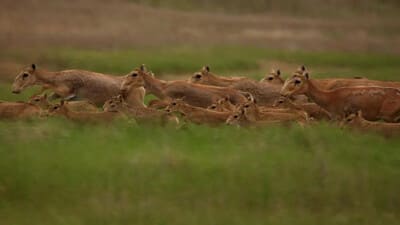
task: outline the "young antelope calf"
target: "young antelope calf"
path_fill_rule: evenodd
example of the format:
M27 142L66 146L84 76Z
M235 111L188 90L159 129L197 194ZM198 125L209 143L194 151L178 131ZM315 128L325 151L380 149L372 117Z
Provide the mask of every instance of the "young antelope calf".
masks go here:
M181 114L184 118L186 120L196 124L205 124L213 126L218 125L225 123L231 112L219 112L199 107L193 106L190 105L186 103L181 99L175 99L171 101L166 110L169 112L177 112Z
M243 77L228 77L218 76L210 72L210 67L208 66L204 66L201 70L200 72L196 72L190 79L189 82L194 83L206 85L210 85L214 86L225 87L231 86L233 84L246 80L250 80L249 78Z
M261 78L260 82L264 82L268 83L282 86L284 83L284 81L280 75L281 75L281 71L279 69L275 70L274 69L262 79Z
M282 96L274 103L273 107L282 108L286 108L294 110L299 110L307 112L308 115L313 118L317 120L330 120L331 118L328 112L315 103L295 103L288 98Z
M236 106L232 104L229 100L230 99L226 97L224 98L218 99L218 100L207 108L207 109L216 111L221 112L231 112L235 111L236 107Z
M400 137L400 123L396 123L376 122L372 122L364 119L361 111L359 111L355 114L351 114L342 121L341 126L349 126L354 129L361 131L370 131L382 134L387 137L398 136Z
M36 118L41 116L44 115L42 110L40 107L33 104L28 103L24 102L0 102L0 119L25 119Z
M105 102L103 106L104 111L109 112L120 112L125 114L125 115L133 117L139 124L158 124L165 125L168 121L173 123L178 124L179 122L178 118L166 112L158 110L151 108L139 106L134 107L127 104L122 96L118 95Z
M62 100L60 104L56 104L54 105L49 108L49 115L54 116L62 116L72 121L82 123L92 123L107 122L111 122L117 119L122 118L121 113L117 112L76 112L71 110L66 106L69 104Z
M93 104L86 100L81 100L83 101L71 101L66 105L70 110L78 112L95 112L99 111L97 107ZM51 104L49 102L46 94L42 95L35 95L30 98L29 103L36 105L40 107L44 110L48 110Z
M250 101L240 106L244 109L244 114L248 120L252 122L263 121L295 121L303 123L307 123L309 120L307 113L303 111L297 110L285 111L263 110L261 110L261 108L257 106L255 102Z

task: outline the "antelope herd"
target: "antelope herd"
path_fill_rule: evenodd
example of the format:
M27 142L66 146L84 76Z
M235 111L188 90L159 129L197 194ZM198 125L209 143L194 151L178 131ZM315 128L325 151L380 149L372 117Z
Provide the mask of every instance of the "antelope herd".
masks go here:
M124 76L114 76L81 70L68 70L57 72L51 72L38 68L33 63L17 75L12 86L12 92L18 94L28 87L35 85L42 87L40 92L31 97L28 102L0 102L0 119L11 119L45 118L51 116L61 116L73 121L82 122L109 122L119 119L133 119L140 125L151 124L172 124L180 126L189 123L217 126L225 124L243 127L261 127L279 124L288 125L295 123L305 126L323 120L358 130L378 132L386 136L400 135L400 82L391 82L372 80L360 77L348 78L312 79L307 69L303 66L296 70L291 77L285 80L281 77L281 70L273 70L259 81L244 77L224 77L213 74L208 66L204 66L200 71L195 73L187 80L166 81L159 79L143 65ZM149 93L156 97L146 105L143 98ZM46 91L50 91L51 95L47 96ZM54 103L58 98L62 101Z

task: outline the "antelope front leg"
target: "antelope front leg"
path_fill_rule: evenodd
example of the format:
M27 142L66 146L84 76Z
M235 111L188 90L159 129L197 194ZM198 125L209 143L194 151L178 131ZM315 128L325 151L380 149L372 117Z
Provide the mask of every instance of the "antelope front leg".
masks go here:
M71 94L65 97L64 98L65 101L68 101L75 100L77 96L75 94Z
M77 97L73 90L70 88L66 86L60 86L55 89L55 93L60 96L63 97L64 100L69 101L75 99Z

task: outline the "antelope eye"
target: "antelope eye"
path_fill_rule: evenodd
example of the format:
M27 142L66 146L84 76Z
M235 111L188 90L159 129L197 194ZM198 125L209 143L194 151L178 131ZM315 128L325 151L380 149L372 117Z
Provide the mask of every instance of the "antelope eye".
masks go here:
M246 105L243 107L248 108L249 108L249 105Z
M277 102L281 104L282 102L283 104L283 100L281 100Z
M234 118L237 119L238 117L238 115L234 115Z
M54 110L58 109L58 106L54 106L53 108Z
M24 78L26 78L30 75L26 73L25 73L21 76Z
M273 77L269 77L268 80L271 80L269 81L273 80Z
M38 102L40 101L40 99L36 99L33 101Z
M171 104L175 106L177 104L174 102Z
M135 77L139 76L138 75L137 73L134 73L130 76Z
M196 73L195 78L200 79L201 77L201 75L199 74L197 74Z
M215 106L210 107L213 109L214 109L217 107Z
M350 118L346 120L349 122L353 120Z
M295 80L294 84L295 83L296 84L300 84L302 82L299 80Z

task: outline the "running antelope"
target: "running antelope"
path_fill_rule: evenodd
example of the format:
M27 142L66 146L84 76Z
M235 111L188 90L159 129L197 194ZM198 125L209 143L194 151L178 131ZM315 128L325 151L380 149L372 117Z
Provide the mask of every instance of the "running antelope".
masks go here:
M54 116L62 116L72 121L82 123L92 123L107 122L111 122L117 119L122 118L121 113L117 112L104 112L106 111L100 112L76 112L71 110L67 107L68 103L62 99L61 103L57 104L54 105L49 108L49 115Z
M125 101L122 95L117 96L113 97L105 103L103 107L104 111L111 112L120 112L125 114L125 115L133 117L139 124L159 124L164 125L168 122L172 122L178 125L179 121L178 118L164 111L157 110L152 108L140 106L136 106L128 105Z
M69 109L73 111L84 112L95 112L99 111L97 107L93 104L86 100L82 100L80 101L71 101L66 105ZM30 98L29 103L36 105L40 107L44 110L48 110L48 109L51 105L49 101L48 102L47 94L43 94L45 95L35 95Z
M382 119L388 122L395 122L400 120L400 90L395 88L359 86L338 88L333 90L322 90L315 81L309 78L308 72L303 75L295 74L289 79L287 79L281 91L281 94L286 97L295 95L304 94L306 95L317 104L326 110L336 119L340 120L350 113L353 113L362 110L366 119L369 120L377 120Z
M56 96L62 97L64 100L79 99L86 99L98 106L103 106L104 102L113 96L119 94L122 81L122 77L118 77L82 70L67 70L56 72L52 72L40 69L34 64L23 69L16 77L12 87L12 92L16 94L19 93L29 86L38 85L42 87L42 89L39 94L43 93L46 89L50 89L54 92ZM143 105L144 92L144 88L138 88L131 92L133 94L127 98L129 102L142 103Z
M228 97L226 97L218 100L214 103L208 107L206 108L208 109L221 112L233 112L236 108L237 107L230 102Z
M342 128L344 126L349 126L354 129L362 131L370 131L382 134L387 137L396 136L400 137L400 123L375 122L369 121L364 119L361 111L359 111L355 114L351 114L344 119L341 124Z
M166 110L169 112L177 112L181 114L183 116L184 120L189 121L196 124L205 124L213 126L217 125L224 124L231 113L232 112L219 112L199 107L189 105L181 99L175 99L171 101Z
M231 85L244 80L249 80L249 78L243 77L228 77L218 76L210 72L210 68L209 66L205 66L200 70L202 71L197 72L190 78L190 82L199 84L216 86L225 87L231 86Z
M281 96L275 103L272 107L282 108L286 108L295 110L299 110L307 112L308 115L313 118L317 120L330 120L331 118L328 112L315 103L296 103L291 100L288 98Z
M246 99L241 92L231 88L225 87L219 87L196 84L189 83L185 81L164 81L156 78L146 71L145 67L143 65L138 69L136 69L124 77L121 87L121 92L133 87L144 87L147 94L152 94L162 100L168 101L172 99L180 98L184 98L186 102L194 106L197 106L205 108L207 107L217 100L228 95L230 101L234 104L244 103Z
M266 82L268 83L282 86L284 82L284 81L280 75L281 75L281 71L278 69L276 70L272 69L270 73L266 75L263 79L260 80L260 82Z
M0 102L0 119L24 119L37 118L43 115L44 115L42 110L40 107L30 103L22 102L7 102L4 101Z

